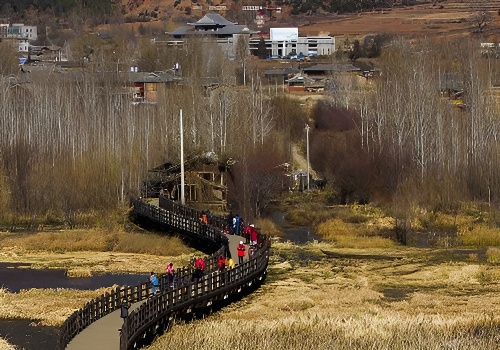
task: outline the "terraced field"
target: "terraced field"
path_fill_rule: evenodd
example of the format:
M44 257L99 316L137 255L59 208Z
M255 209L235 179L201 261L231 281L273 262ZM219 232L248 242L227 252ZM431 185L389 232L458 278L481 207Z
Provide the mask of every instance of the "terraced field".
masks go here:
M478 29L478 24L473 17L483 12L487 13L490 17L482 34L487 41L498 41L500 37L500 0L493 1L444 1L433 4L431 3L406 7L395 7L390 9L346 15L329 15L310 17L300 28L301 35L308 35L329 34L337 37L341 36L352 37L363 36L370 33L387 33L403 35L412 37L423 36L461 36L471 34Z

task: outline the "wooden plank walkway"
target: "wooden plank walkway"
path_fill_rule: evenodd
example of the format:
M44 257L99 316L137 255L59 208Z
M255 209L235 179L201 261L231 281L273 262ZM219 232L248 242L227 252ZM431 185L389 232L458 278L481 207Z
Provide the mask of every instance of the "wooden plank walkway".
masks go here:
M119 350L120 346L120 335L119 331L123 324L123 320L120 316L120 308L94 322L73 338L65 349L72 350ZM239 236L228 235L230 253L236 265L238 263L237 250L237 246L242 238ZM139 307L146 300L133 304L129 310L129 312ZM248 261L248 245L247 247L245 261Z

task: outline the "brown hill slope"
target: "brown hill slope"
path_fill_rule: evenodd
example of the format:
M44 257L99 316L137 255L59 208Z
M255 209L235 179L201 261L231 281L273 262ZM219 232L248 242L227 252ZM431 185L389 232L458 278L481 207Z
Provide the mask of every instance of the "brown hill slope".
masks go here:
M480 35L487 41L500 41L500 0L485 1L471 0L467 1L455 0L445 0L438 2L419 3L413 6L398 6L381 10L371 11L342 15L323 13L312 15L290 15L290 7L283 5L281 14L276 14L271 18L267 16L265 25L261 31L267 32L270 27L298 26L301 35L314 35L327 34L335 36L357 37L372 33L388 33L412 36L460 36L473 33L478 31L479 24L473 17L483 12L488 16L483 32L474 35ZM263 5L264 1L247 0L239 2L220 0L122 0L122 12L129 21L149 21L142 24L146 26L161 26L169 31L184 23L201 18L207 12L218 12L215 10L210 10L210 6L226 6L227 11L218 11L221 15L233 21L246 24L253 29L258 29L254 21L256 12L252 11L241 11L241 5Z

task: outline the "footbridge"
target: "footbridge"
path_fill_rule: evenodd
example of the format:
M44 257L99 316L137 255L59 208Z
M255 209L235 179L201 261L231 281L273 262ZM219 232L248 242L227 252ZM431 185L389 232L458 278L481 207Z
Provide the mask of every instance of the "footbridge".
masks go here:
M225 218L213 216L207 226L200 221L201 212L174 202L164 197L160 197L158 206L139 198L132 201L133 213L140 224L155 227L167 231L174 231L196 243L201 244L213 254L205 258L206 267L204 276L197 280L192 278L194 270L191 266L176 269L176 284L171 287L165 274L159 275L160 283L159 292L153 296L150 282L146 281L140 285L119 287L89 302L82 308L74 312L64 323L61 330L58 349L76 350L81 349L117 349L124 350L140 348L151 343L154 337L168 330L174 320L188 317L195 314L209 314L215 309L241 297L258 287L265 280L269 258L270 243L267 237L259 234L257 248L245 257L245 261L231 269L219 271L217 267L217 259L220 254L231 254L236 260L236 246L241 237L224 234ZM128 310L123 305L132 305Z

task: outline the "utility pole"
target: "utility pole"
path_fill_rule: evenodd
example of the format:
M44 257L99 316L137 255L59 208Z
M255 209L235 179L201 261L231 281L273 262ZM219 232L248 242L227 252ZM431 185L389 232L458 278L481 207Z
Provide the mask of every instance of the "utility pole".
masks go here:
M306 131L306 144L307 170L307 189L309 192L310 186L310 171L309 152L309 133L310 127L307 123L305 127Z
M183 136L183 124L182 109L180 109L180 146L181 176L181 204L185 206L185 180L184 161L184 157Z

